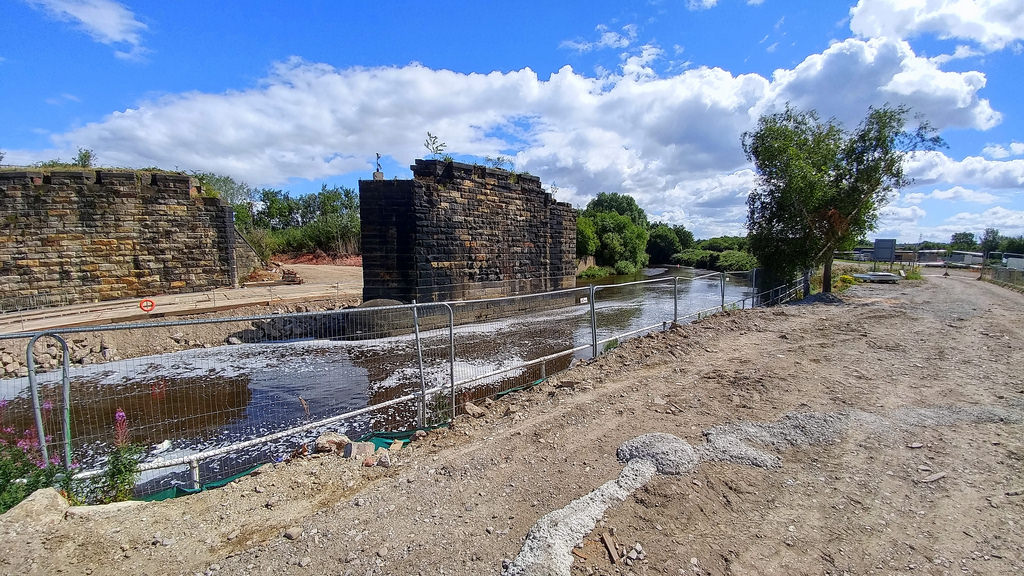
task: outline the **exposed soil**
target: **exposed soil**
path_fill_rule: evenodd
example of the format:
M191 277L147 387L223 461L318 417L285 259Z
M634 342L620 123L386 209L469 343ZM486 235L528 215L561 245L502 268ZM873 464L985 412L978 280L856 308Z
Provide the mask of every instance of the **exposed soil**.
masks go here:
M366 467L330 454L271 466L220 489L173 501L71 509L0 517L0 574L496 574L500 572L540 574L1019 574L1024 572L1024 295L961 276L890 285L857 285L841 295L841 301L732 312L626 343L596 360L562 373L539 386L489 404L481 418L460 417L449 430L436 431L392 455L392 467ZM538 520L618 478L624 466L615 453L628 439L654 432L671 435L693 447L682 468L661 467L651 479L633 477L620 500L613 489L601 493L610 504L570 557L572 568L551 564L517 572L527 536ZM612 563L607 545L633 551L636 561ZM541 547L558 553L557 526Z
M320 251L311 254L289 255L276 255L273 261L286 265L302 264L311 265L326 265L337 266L358 267L362 267L362 256L355 254L330 255Z

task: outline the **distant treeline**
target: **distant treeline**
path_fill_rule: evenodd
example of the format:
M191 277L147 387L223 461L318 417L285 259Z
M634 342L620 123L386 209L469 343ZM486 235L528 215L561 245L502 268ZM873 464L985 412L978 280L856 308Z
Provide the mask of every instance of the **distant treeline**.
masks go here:
M582 257L594 256L596 264L580 275L586 278L594 278L612 274L629 275L650 264L662 265L673 264L723 271L747 270L757 267L757 260L748 251L746 237L723 236L700 241L695 240L693 234L682 225L670 225L658 222L651 224L642 208L628 195L602 192L579 213L577 220L577 256Z

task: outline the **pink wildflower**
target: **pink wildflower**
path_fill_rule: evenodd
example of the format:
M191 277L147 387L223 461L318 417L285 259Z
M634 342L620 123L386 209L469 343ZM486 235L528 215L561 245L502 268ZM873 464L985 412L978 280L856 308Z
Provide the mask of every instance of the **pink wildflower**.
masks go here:
M129 440L130 436L128 429L126 413L120 408L118 408L115 414L115 433L114 440L115 446L119 447L127 444Z
M42 408L43 410L48 412L52 410L53 406L52 402L49 400L47 400L43 403Z

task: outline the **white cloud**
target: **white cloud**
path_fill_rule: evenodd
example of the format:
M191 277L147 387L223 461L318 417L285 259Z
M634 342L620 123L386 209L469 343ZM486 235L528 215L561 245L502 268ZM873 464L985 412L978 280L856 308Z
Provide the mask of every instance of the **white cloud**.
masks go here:
M953 231L962 230L982 230L986 228L998 228L1003 235L1016 235L1024 233L1024 211L1007 209L1000 206L996 206L981 213L974 213L964 212L958 213L946 220L944 229Z
M936 189L929 193L922 193L918 192L906 194L903 198L904 203L909 204L919 204L923 201L928 200L962 201L983 204L992 204L999 201L999 197L987 192L977 191L959 186L954 186L947 189Z
M604 25L597 25L596 30L599 34L598 40L594 41L572 40L563 41L560 46L566 48L580 52L589 52L594 50L610 48L616 49L628 47L637 37L637 27L633 24L629 24L621 28L622 33L610 30Z
M984 55L984 52L979 51L963 45L958 45L955 49L953 54L941 55L931 58L929 60L938 65L941 65L951 61L975 57Z
M822 53L809 56L792 70L777 70L774 75L773 98L775 104L789 102L801 108L815 109L824 117L835 117L849 125L855 124L863 117L867 106L900 103L910 106L914 112L924 114L938 129L953 126L985 130L1001 122L1001 115L992 109L988 100L980 98L978 92L986 85L985 75L979 72L944 72L928 59L917 56L906 42L886 39L874 39L867 41L849 39L832 45Z
M1024 159L1019 159L1004 161L996 161L974 156L970 156L958 161L948 157L943 152L934 151L917 153L907 161L906 173L915 179L916 183L922 185L936 183L953 183L983 189L1017 189L1024 188Z
M224 173L258 186L281 186L290 178L317 179L372 171L374 152L384 153L404 165L425 154L422 143L427 130L439 136L453 153L478 155L515 154L517 166L559 186L559 198L581 206L600 191L629 193L655 218L682 223L701 236L742 232L746 213L745 198L757 179L741 153L740 137L763 112L781 108L788 101L855 124L871 104L904 103L926 113L936 126L987 126L998 117L977 93L984 84L984 76L941 71L902 42L848 40L810 57L791 70L777 70L771 80L755 74L735 75L719 68L700 67L671 74L655 73L663 51L649 44L624 54L618 71L597 77L582 75L568 66L544 79L529 69L503 73L465 74L419 66L341 69L295 59L280 63L256 87L218 94L184 93L147 101L55 137L62 154L50 151L35 160L73 156L77 145L94 149L110 165L178 167ZM940 181L978 191L1005 187L1024 178L1024 162L995 162L979 158L957 162L938 152L917 157L909 173L938 189ZM911 75L932 83L927 90L905 90Z
M918 206L908 206L904 207L891 205L883 207L879 210L880 228L893 227L901 227L910 224L915 224L927 215L926 211Z
M1013 142L1006 146L998 144L991 144L984 147L982 153L990 158L997 159L1004 159L1013 156L1020 156L1024 155L1024 143L1018 142Z
M1024 3L1019 0L861 0L850 11L851 17L850 28L857 35L864 38L888 37L895 38L909 38L925 34L932 34L944 39L957 39L973 41L989 51L999 50L1024 38Z
M687 5L690 10L697 10L708 9L713 7L717 4L718 0L687 0Z
M129 59L139 57L143 52L141 33L148 27L137 19L132 11L114 0L26 0L28 4L34 8L41 9L56 19L75 23L96 41L107 45L127 47L126 50L119 49L114 52L119 57Z

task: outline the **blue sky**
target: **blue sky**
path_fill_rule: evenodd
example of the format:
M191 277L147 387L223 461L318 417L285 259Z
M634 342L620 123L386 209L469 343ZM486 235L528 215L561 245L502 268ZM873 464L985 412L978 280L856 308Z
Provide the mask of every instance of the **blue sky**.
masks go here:
M371 175L376 152L383 154L386 177L408 178L412 160L427 155L423 143L428 130L444 141L455 158L471 162L499 154L515 157L516 168L540 176L560 199L581 207L600 191L632 194L653 219L686 225L699 237L745 233L745 198L757 178L741 152L740 137L761 116L791 103L854 126L872 105L906 104L938 126L949 148L914 156L905 167L916 182L892 197L873 236L947 241L953 232L995 228L1008 235L1024 234L1024 119L1019 95L1024 85L1024 3L1019 0L862 0L856 1L680 0L561 2L349 2L335 1L137 2L106 0L0 0L0 145L6 166L74 156L78 147L93 149L101 165L207 171L226 174L257 187L275 187L306 194L323 184L352 186Z

